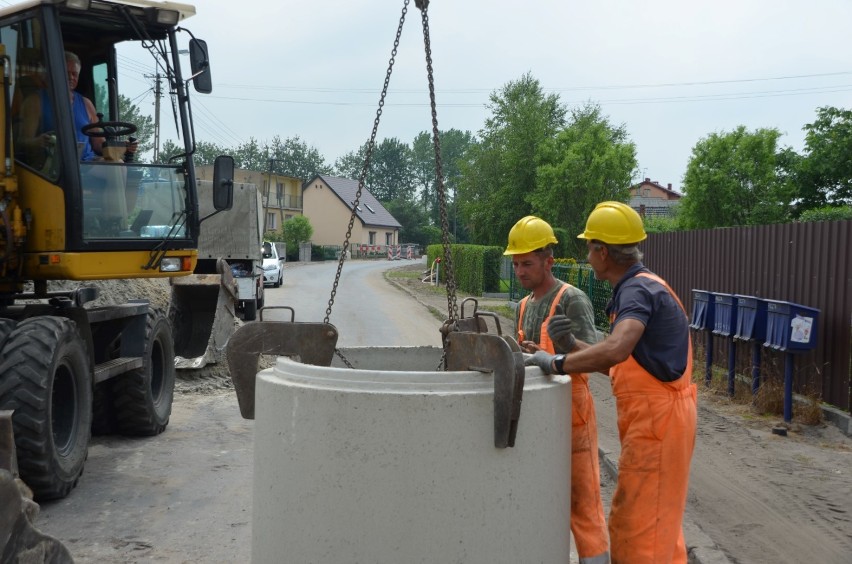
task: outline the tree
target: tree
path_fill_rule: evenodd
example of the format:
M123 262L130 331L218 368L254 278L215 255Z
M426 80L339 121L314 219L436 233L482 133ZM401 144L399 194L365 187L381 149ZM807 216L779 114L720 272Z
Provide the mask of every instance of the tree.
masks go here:
M267 171L269 166L268 159L268 150L264 147L252 136L247 142L241 144L231 152L234 159L236 168L258 171Z
M528 73L518 80L510 82L500 90L491 94L489 107L491 115L478 135L480 142L471 146L461 164L461 176L458 187L461 212L470 229L473 240L481 244L504 245L510 228L519 218L533 211L527 196L535 186L536 178L535 157L541 144L552 137L564 126L566 110L560 103L558 95L545 95L538 81Z
M414 243L419 244L423 249L431 242L425 230L428 225L425 214L416 201L401 199L396 199L383 204L386 209L401 225L399 236L400 243Z
M415 189L419 191L421 204L432 224L437 226L441 224L438 199L434 142L430 132L423 131L416 136L412 144L412 172ZM455 199L461 174L460 164L469 148L475 141L474 137L469 131L451 130L439 132L440 149L448 216L451 231L457 232L455 208Z
M196 145L196 151L192 157L196 166L213 164L217 156L225 154L229 154L228 150L214 143L201 141L198 141ZM163 164L168 163L171 157L184 153L183 145L178 145L171 140L166 140L160 150L157 162Z
M408 145L395 138L385 138L374 149L372 157L369 188L370 192L381 202L389 202L393 200L412 200L414 196L414 185L412 173L412 161L411 150Z
M547 220L553 225L564 228L573 235L564 248L574 256L583 256L586 248L574 236L583 231L586 218L597 203L608 200L628 201L630 181L637 166L635 145L630 141L624 125L613 126L597 104L589 103L572 111L569 125L554 137L541 143L537 156L538 167L535 186L529 197L533 213Z
M287 251L288 257L295 255L298 256L298 251L300 243L309 242L313 234L313 228L308 218L302 215L298 215L284 222L281 229L283 237L282 237L287 246Z
M118 120L136 125L137 130L132 136L136 138L138 142L137 154L143 154L153 149L153 143L152 139L154 132L153 118L151 116L143 115L138 107L132 103L130 99L120 94L118 101L118 111L119 115Z
M396 199L411 199L414 195L415 185L413 173L411 149L397 138L386 138L374 146L371 155L370 165L364 183L365 188L384 204ZM359 179L362 173L367 149L367 142L357 150L347 153L335 161L334 169L338 175L353 179Z
M817 119L803 128L806 133L805 142L805 150L798 170L799 200L797 207L800 211L827 206L840 206L852 204L852 127L852 111L839 109L834 107L819 107L817 111Z
M275 159L273 166L274 172L305 180L312 178L317 174L329 174L332 170L318 150L301 140L299 136L288 138L283 141L276 135L268 149L271 158Z
M364 164L367 144L366 143L356 150L348 152L337 159L333 166L334 174L338 176L358 180L362 172Z
M777 129L758 129L753 132L747 132L744 126L740 126L731 133L714 133L698 142L693 149L683 183L685 195L680 202L680 218L686 228L705 228L746 225L757 225L783 222L789 218L789 208L795 194L790 184L778 174L777 142L781 134Z

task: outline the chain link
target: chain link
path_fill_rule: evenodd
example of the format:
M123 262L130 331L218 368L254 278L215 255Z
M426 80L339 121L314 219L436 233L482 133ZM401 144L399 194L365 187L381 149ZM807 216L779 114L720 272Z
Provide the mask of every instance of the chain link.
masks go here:
M435 154L437 190L441 222L442 244L444 253L443 264L446 270L446 278L448 313L448 321L453 331L458 329L458 311L454 267L449 238L449 226L447 214L446 195L443 172L437 114L429 29L428 2L421 9L421 16L423 28L432 121L432 129ZM447 351L445 345L439 365L444 365L446 370L446 359Z
M344 261L349 248L352 231L356 217L358 207L364 186L365 179L368 172L379 124L385 101L405 19L408 10L409 0L405 0L398 26L379 102L378 107L371 134L365 154L365 158L358 182L358 186L346 235L340 256L336 273L324 320L323 323L329 323L333 305L335 299ZM339 356L343 357L339 350L335 350ZM352 366L344 359L347 365Z
M415 0L415 4L421 11L427 68L432 124L433 141L435 154L437 191L441 221L442 241L447 283L448 322L454 331L458 328L458 310L454 269L450 245L446 198L437 115L428 14L428 0ZM364 163L360 175L355 199L327 308L324 323L329 322L346 255L349 249L351 236L366 177L368 173L378 129L406 15L408 10L409 0L405 0L394 42L370 138L365 153ZM349 368L354 368L338 348L334 351ZM446 348L444 348L438 367L446 366Z

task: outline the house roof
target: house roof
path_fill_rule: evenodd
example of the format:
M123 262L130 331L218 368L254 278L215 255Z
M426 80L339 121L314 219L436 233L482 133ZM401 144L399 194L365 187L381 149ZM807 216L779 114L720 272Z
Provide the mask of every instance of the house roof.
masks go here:
M653 186L667 193L672 196L679 198L682 197L682 194L672 189L672 184L670 183L666 186L664 186L657 181L653 181L649 178L645 178L644 181L633 185L629 188L634 189L642 188L640 187L645 186Z
M401 225L365 187L362 191L356 215L363 224L382 227L402 228ZM351 179L321 174L316 176L304 185L309 186L315 179L319 178L336 194L349 210L353 209L359 181Z

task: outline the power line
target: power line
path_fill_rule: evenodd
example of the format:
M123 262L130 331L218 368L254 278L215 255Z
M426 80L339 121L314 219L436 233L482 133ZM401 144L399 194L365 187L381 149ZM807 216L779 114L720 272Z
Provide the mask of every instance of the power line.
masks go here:
M837 71L837 72L750 78L660 83L608 85L583 85L570 87L550 88L542 88L550 92L565 92L589 90L638 89L703 86L729 84L734 84L832 77L852 75L852 71ZM293 86L280 86L233 84L216 84L217 88L232 88L246 90L262 90L309 93L350 93L377 94L379 90L372 88L305 87ZM447 88L439 90L443 94L479 94L485 92L492 92L496 89L478 88ZM422 89L392 89L388 93L403 93L422 94Z
M841 85L837 86L825 86L801 89L791 89L745 92L736 92L717 94L700 94L680 96L620 99L599 99L599 103L629 104L650 103L657 103L669 101L688 102L699 102L725 100L809 95L850 91L852 85ZM228 100L237 100L245 102L258 102L282 104L328 106L375 106L375 102L362 102L303 100L237 97L218 96L210 95L209 98ZM487 102L456 103L443 101L440 105L445 108L462 108L483 107ZM386 102L383 106L406 107L429 107L428 101L407 103L393 102Z

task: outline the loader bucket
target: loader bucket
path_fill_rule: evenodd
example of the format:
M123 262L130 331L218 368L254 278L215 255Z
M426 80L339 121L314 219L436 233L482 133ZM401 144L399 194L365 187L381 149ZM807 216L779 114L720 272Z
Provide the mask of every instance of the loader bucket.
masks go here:
M175 364L177 369L198 369L210 364L223 360L225 347L235 329L235 309L236 297L234 281L229 266L221 259L217 264L217 274L196 274L171 280L172 287L169 317L173 330L175 350Z

